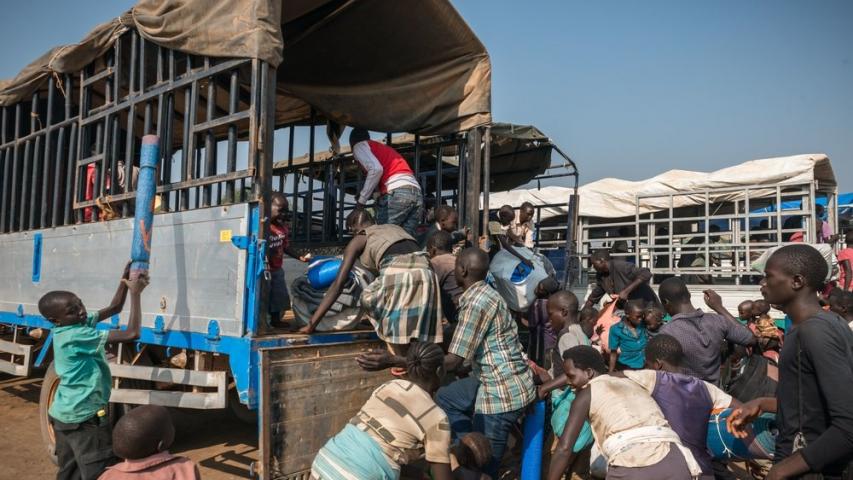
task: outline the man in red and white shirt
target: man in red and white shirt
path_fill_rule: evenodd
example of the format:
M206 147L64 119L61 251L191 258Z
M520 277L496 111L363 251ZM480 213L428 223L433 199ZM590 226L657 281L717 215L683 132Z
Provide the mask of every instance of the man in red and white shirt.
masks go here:
M420 187L412 170L405 159L393 148L370 139L369 134L366 129L354 128L349 138L354 158L365 173L364 185L357 199L356 209L362 209L377 188L381 195L376 205L376 219L379 224L395 224L406 230L409 234L414 235L417 226L421 223L423 216L423 198Z

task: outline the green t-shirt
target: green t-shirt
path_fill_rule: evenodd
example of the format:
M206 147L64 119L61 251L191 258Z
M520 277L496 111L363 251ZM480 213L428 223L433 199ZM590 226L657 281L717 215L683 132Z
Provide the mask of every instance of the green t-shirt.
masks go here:
M99 320L97 313L90 313L87 317L85 323L53 328L54 367L60 382L49 410L49 415L60 422L69 423L80 423L96 415L98 411L108 405L111 389L111 376L105 355L105 346L109 334L108 330L99 330L95 328Z

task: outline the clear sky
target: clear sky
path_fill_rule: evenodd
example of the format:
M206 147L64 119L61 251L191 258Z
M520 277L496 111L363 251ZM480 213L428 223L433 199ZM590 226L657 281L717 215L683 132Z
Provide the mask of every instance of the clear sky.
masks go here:
M821 151L829 155L843 191L853 190L853 27L853 2L842 0L805 1L801 0L630 1L566 1L452 0L491 53L493 64L493 110L496 121L536 124L578 162L583 183L607 176L638 180L671 169L712 170L751 159ZM36 0L29 2L7 2L0 24L0 78L7 78L53 45L77 41L98 23L121 13L134 2L127 0L76 0L72 2Z

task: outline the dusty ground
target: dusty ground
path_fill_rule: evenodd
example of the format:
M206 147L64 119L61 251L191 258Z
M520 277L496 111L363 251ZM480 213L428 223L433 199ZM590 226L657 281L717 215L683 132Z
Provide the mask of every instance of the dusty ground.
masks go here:
M239 478L248 478L249 465L258 459L256 427L245 424L237 420L227 411L173 411L173 417L176 427L176 440L171 452L189 457L199 465L203 478L220 480ZM18 480L55 478L56 468L48 457L43 446L40 432L38 402L41 383L41 378L22 379L0 374L0 453L0 479Z
M217 480L249 478L248 471L250 464L258 459L256 427L239 422L228 411L206 411L172 410L173 418L176 428L176 441L171 452L189 457L199 465L203 478ZM41 378L22 379L0 374L0 453L0 480L47 479L55 478L56 468L49 459L43 447L39 425L38 401L41 384ZM744 471L741 464L730 465L740 480L752 479Z

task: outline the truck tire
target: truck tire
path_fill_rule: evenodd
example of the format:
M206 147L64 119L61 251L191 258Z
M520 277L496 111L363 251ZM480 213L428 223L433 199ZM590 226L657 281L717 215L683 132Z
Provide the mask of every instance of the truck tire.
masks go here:
M232 381L228 387L227 395L227 399L226 399L228 407L233 416L243 423L250 425L257 425L258 418L258 414L257 410L251 410L240 401L236 387Z
M57 456L55 452L56 446L55 434L48 415L48 411L53 401L54 396L60 380L55 371L53 362L51 362L44 375L40 392L39 407L39 413L41 436L48 455L50 459L54 464L58 464Z

